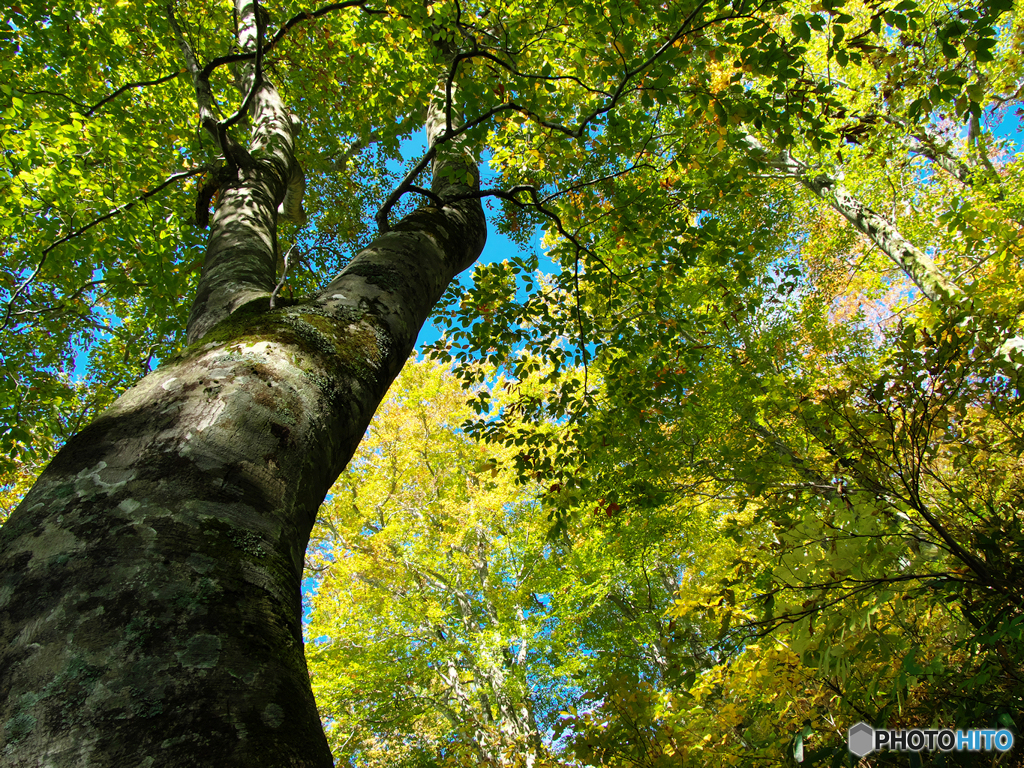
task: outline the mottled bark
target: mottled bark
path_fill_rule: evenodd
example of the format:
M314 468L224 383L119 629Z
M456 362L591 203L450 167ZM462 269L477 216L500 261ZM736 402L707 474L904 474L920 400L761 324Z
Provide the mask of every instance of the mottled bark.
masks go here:
M923 131L915 135L916 143L912 143L909 148L913 152L929 159L940 168L964 185L971 185L971 168L966 164L955 157L944 144L935 139L929 134Z
M799 181L807 188L829 204L875 244L921 291L929 300L950 303L953 298L962 294L960 288L946 278L930 257L911 243L892 225L883 217L862 203L840 183L826 174L809 174L805 169L796 174Z
M883 121L905 134L900 140L908 151L926 158L964 185L971 185L972 167L953 153L950 143L939 136L927 126L912 126L889 115L874 115L870 119Z
M1003 201L1007 198L1000 176L987 157L984 162L976 156L968 155L958 155L954 150L951 142L943 139L924 125L913 131L910 138L906 139L905 144L910 152L926 158L966 187L974 187L983 183L994 201ZM1024 225L1024 219L1010 209L1004 212L1008 219ZM886 121L895 126L901 125L898 121L887 117Z
M302 304L270 310L269 297L274 281L276 215L293 165L293 127L271 84L260 85L252 105L251 167L240 169L238 183L225 191L214 219L204 272L189 324L190 347L135 386L61 450L0 532L0 763L6 766L111 766L332 766L332 760L315 708L302 652L300 588L304 551L318 505L353 453L385 391L411 352L419 329L451 279L478 258L485 240L485 218L478 200L418 209L362 251L323 292ZM461 165L461 183L438 179L434 191L446 201L470 191L464 180L477 172L471 158L447 153L444 163Z
M219 144L235 180L223 184L205 256L203 272L188 322L187 338L190 343L200 338L214 326L242 306L259 298L268 297L275 286L278 261L276 228L278 213L284 201L292 177L301 174L295 154L295 125L273 84L265 78L254 62L242 65L238 86L243 98L251 101L249 118L253 128L248 151L238 147L222 123L205 126ZM239 48L244 51L256 51L261 36L256 5L250 0L236 0ZM197 102L203 103L203 79L197 75Z

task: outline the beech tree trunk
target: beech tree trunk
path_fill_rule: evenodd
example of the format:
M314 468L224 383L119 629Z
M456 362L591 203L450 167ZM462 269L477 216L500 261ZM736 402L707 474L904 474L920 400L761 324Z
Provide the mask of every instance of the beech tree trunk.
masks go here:
M318 296L291 306L270 309L276 274L276 221L294 166L294 127L275 90L257 71L250 146L238 170L238 179L222 191L189 324L190 347L137 384L61 450L0 532L0 764L12 767L331 766L333 762L316 710L303 655L300 588L305 547L320 502L353 453L381 399L408 357L424 321L452 278L476 260L484 245L486 223L480 201L463 197L478 185L474 162L448 142L435 160L433 192L447 204L418 209L370 245ZM251 1L237 3L243 44L257 13ZM444 133L444 120L433 119L430 142ZM458 185L444 169L460 169Z

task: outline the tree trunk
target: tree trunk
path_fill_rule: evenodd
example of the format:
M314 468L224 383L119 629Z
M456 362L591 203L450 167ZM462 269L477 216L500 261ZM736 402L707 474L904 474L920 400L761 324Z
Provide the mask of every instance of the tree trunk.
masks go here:
M419 329L452 278L475 261L483 247L487 223L478 200L468 199L415 211L369 246L320 294L298 305L269 309L276 271L276 217L294 166L292 123L271 84L262 82L255 93L249 158L223 195L213 222L204 270L189 324L190 347L136 385L60 451L0 532L0 758L5 766L329 766L333 764L311 692L302 649L300 584L305 546L320 502L356 448L378 403L411 352ZM474 162L455 148L435 160L433 192L443 201L465 195L478 185ZM240 2L240 27L255 16L253 4ZM454 164L460 171L458 185L437 170ZM432 143L446 121L432 120Z
M862 203L837 180L825 174L812 174L809 166L787 152L770 158L764 147L750 135L744 137L744 142L754 156L767 162L769 166L794 178L843 216L859 231L870 239L921 291L926 298L950 309L965 305L966 295L962 288L948 278L930 257L910 242L887 220ZM994 349L993 359L1012 380L1017 381L1024 367L1024 337L1010 336Z
M835 179L825 174L813 174L808 166L788 152L770 158L766 149L754 137L747 135L744 140L754 156L766 161L769 166L794 178L844 217L859 231L870 239L921 291L931 301L950 303L963 293L960 288L946 278L931 258L911 243L885 219L860 201Z
M884 218L862 203L840 183L826 174L812 175L804 168L793 174L803 185L841 214L859 231L868 237L921 291L931 301L952 304L954 299L962 295L961 289L949 280L945 276L930 257L911 243L893 226Z

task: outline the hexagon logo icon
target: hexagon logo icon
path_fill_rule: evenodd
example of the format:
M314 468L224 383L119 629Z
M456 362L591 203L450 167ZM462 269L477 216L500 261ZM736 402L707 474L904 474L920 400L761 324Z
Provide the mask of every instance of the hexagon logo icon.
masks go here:
M874 743L874 729L869 725L863 722L859 722L848 729L848 748L850 752L859 757L862 757L872 752Z

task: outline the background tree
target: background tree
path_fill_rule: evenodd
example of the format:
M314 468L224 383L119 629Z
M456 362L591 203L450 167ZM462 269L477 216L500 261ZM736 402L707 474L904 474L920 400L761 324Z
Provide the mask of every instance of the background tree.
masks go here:
M649 519L669 500L714 498L723 517L715 548L732 564L683 580L674 624L701 627L706 647L721 648L721 656L687 659L699 678L603 685L572 726L579 757L603 764L733 764L788 755L843 760L845 727L858 720L1014 727L1020 708L1020 672L1014 665L1020 583L1010 561L984 543L993 530L1010 559L1021 528L1012 497L1018 419L1015 339L1019 334L1019 198L1001 182L1018 172L1013 149L982 129L981 114L997 119L1019 95L1019 21L994 9L846 6L789 9L774 30L807 42L792 77L829 86L833 100L821 110L788 101L793 119L781 122L750 104L770 94L748 52L717 49L706 72L706 120L684 132L665 117L656 146L696 146L703 161L679 153L658 172L637 172L558 206L563 219L581 222L575 240L551 239L565 269L505 316L534 318L527 328L494 323L464 332L474 308L517 294L512 269L495 267L452 315L446 347L462 358L498 349L510 371L528 371L536 363L517 344L546 356L552 381L570 360L586 366L592 389L584 396L569 382L558 397L525 400L476 423L482 435L520 447L519 466L558 482L547 500L571 534L588 520L589 505L628 485L628 505ZM753 129L842 182L956 280L957 291L921 302L909 268L896 273L844 220L777 180L745 146ZM535 435L529 423L569 415L571 423L556 438ZM988 620L978 615L982 593L990 598ZM641 221L630 215L637 200L647 212ZM987 476L962 470L985 465Z
M712 553L680 552L680 543L698 541L711 515L696 508L664 508L656 518L633 520L611 492L588 515L589 526L577 536L549 539L550 513L535 497L540 488L517 486L511 448L497 449L468 438L458 427L472 412L456 379L435 364L410 363L399 377L347 471L339 479L315 526L306 570L317 583L306 630L313 686L335 755L356 765L451 764L537 765L560 761L553 743L569 722L564 715L590 708L594 696L627 696L639 681L679 679L693 668L686 651L707 661L711 652L692 628L690 637L667 614L681 585L675 580L686 568L714 561ZM499 381L494 384L493 401L498 408L508 395ZM518 385L543 394L533 382Z
M306 633L315 639L308 655L313 686L336 758L366 765L441 764L448 760L499 765L534 765L542 749L533 691L553 672L527 660L539 656L535 647L547 612L537 592L546 593L552 567L546 563L546 519L494 456L458 429L471 412L460 384L437 365L410 361L382 405L364 442L317 518L307 570L318 584Z

